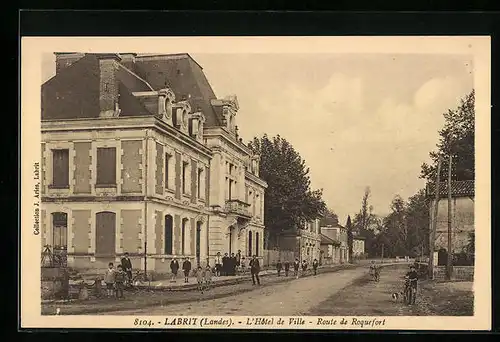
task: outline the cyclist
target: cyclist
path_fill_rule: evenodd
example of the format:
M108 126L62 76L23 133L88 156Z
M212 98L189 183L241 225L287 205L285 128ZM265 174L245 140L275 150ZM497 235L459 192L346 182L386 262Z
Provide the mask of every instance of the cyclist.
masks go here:
M411 292L409 298L407 298L408 302L408 304L415 304L416 295L418 278L418 274L414 265L410 265L410 271L406 273L405 278L407 282L407 291L410 290Z
M379 270L377 265L376 265L374 260L372 260L370 267L370 274L375 280L377 279Z

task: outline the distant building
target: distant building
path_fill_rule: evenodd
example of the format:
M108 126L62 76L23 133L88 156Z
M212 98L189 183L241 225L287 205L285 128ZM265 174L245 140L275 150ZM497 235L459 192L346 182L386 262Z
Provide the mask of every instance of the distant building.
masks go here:
M451 190L452 200L451 204L452 216L452 238L453 254L463 252L469 241L469 234L475 232L474 219L474 205L475 185L473 180L465 181L453 181L451 184ZM439 188L439 196L437 224L435 238L435 253L434 260L439 265L444 265L448 246L448 186L447 182L441 182ZM431 201L429 209L430 215L429 227L432 228L434 218L435 200L435 188L428 186L426 190L426 194Z
M320 263L323 265L335 264L340 262L340 260L336 259L337 254L337 250L340 246L340 241L334 240L323 234L320 234Z
M349 262L348 253L347 229L338 223L335 225L329 225L320 227L321 234L334 241L335 243L332 248L333 250L333 255L332 259L334 263L345 263Z
M359 257L365 254L365 238L361 236L357 235L353 237L353 257Z
M301 261L304 260L311 264L314 259L320 260L320 231L319 218L313 221L305 223L303 227L296 230L298 231L282 234L279 238L279 248L284 251L287 250L295 251L295 257Z
M108 262L117 262L125 251L129 253L135 268L144 267L144 256L147 255L147 269L169 273L169 261L174 257L189 257L197 264L213 263L214 254L241 250L243 255L260 255L263 247L264 196L267 185L259 176L259 156L252 153L239 137L236 116L239 106L236 97L217 98L198 63L185 53L164 55L56 53L56 75L42 85L41 132L41 185L42 199L41 222L41 243L67 254L69 265L78 268L105 268Z

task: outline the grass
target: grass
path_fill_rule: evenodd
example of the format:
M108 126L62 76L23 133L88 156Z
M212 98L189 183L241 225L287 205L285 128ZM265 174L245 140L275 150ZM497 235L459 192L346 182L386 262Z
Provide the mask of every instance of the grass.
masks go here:
M423 281L419 284L416 305L412 306L405 305L402 301L393 301L392 294L403 290L403 282L402 278L407 269L400 266L385 267L381 272L381 277L379 282L372 281L369 275L359 278L343 290L323 302L308 314L313 315L351 316L356 315L377 316L473 316L473 297L472 286L470 282L443 282Z

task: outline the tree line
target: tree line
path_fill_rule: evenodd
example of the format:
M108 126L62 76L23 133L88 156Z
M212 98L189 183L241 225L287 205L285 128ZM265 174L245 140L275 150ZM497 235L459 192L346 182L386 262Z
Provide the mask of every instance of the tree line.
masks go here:
M281 136L270 137L266 135L256 137L247 145L253 152L260 155L261 159L259 171L261 176L268 184L264 201L265 249L279 246L279 237L286 233L294 233L306 222L319 218L324 222L335 224L339 221L334 210L328 209L322 197L323 189L312 189L307 163L294 148L291 143ZM376 215L373 207L370 203L371 189L367 186L362 198L360 210L352 218L348 217L346 224L348 239L349 253L352 257L352 244L355 236L365 237L365 250L368 257L391 257L408 255L413 257L429 254L429 212L430 200L425 187L419 190L405 201L401 196L397 195L392 200L390 213L384 217ZM474 179L474 112L475 94L473 90L462 99L458 107L443 114L445 121L443 128L439 132L439 140L436 151L430 152L431 164L422 163L420 178L425 180L427 184L435 183L438 157L453 154L452 174L453 180L461 180ZM446 180L448 172L446 163L442 163L440 181Z

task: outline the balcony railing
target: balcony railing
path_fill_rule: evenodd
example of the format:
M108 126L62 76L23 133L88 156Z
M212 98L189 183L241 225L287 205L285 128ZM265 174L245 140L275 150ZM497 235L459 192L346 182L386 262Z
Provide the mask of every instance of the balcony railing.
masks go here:
M227 201L226 202L226 211L231 214L236 214L236 215L244 217L249 218L252 216L249 210L250 204L244 202L239 200L229 200Z

